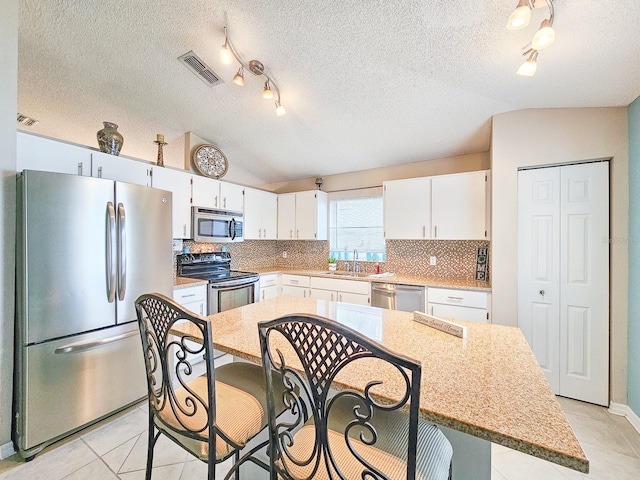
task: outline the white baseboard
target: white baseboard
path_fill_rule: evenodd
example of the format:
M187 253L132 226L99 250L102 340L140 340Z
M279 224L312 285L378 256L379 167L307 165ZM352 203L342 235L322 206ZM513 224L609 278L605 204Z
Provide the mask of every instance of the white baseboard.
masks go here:
M640 433L640 418L628 405L615 403L611 402L609 408L609 412L616 415L625 416L634 428Z
M7 458L11 456L15 453L14 446L12 442L9 442L2 445L0 445L0 460L2 460Z

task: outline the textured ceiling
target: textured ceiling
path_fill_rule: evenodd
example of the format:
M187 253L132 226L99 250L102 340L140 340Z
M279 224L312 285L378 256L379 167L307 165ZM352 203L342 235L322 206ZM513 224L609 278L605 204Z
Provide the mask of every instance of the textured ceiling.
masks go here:
M248 0L146 0L20 0L18 111L41 121L30 131L96 147L95 133L105 121L116 122L125 138L122 154L149 160L155 159L155 133L163 133L169 143L164 162L182 167L184 133L190 131L222 148L231 165L227 180L252 185L346 172L489 150L491 115L527 108L626 106L640 94L640 3L636 0L555 0L557 43L539 54L537 76L528 79L514 74L522 60L520 53L546 14L546 9L534 11L532 23L525 31L509 32L504 25L517 0L413 0L403 1L323 0L270 1ZM287 115L276 117L273 102L261 98L262 80L247 73L244 89L230 82L239 65L222 65L217 58L227 24L230 38L244 60L260 59L280 88ZM176 59L191 49L226 81L210 89Z

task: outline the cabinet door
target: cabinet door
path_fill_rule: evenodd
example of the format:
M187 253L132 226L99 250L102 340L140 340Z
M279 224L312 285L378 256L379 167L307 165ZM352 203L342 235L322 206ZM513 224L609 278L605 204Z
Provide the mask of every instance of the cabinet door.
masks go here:
M296 215L296 194L292 193L287 194L279 194L277 200L277 221L278 223L277 238L281 240L295 239Z
M266 198L263 191L251 188L245 188L244 226L244 239L264 239L262 224L263 210L263 204ZM277 201L274 200L274 203L277 209ZM277 198L276 194L270 194L272 195Z
M260 301L269 300L267 299L276 298L278 295L278 289L277 285L270 285L272 286L262 287L260 289Z
M159 188L173 192L172 207L172 234L173 238L191 238L191 183L192 175L188 173L155 166L152 170L152 187Z
M151 186L151 178L150 174L152 166L150 164L135 160L129 159L100 152L92 152L91 172L92 176L99 178L103 178L135 184L145 186Z
M291 286L289 285L282 285L282 294L285 295L297 297L301 297L306 298L310 296L307 288Z
M482 171L432 177L432 238L450 240L483 240L487 237L486 216L488 172Z
M192 206L210 208L220 208L220 181L202 176L197 175L193 175L192 184Z
M20 132L17 132L17 151L16 168L17 172L27 169L79 175L91 176L91 150L62 142Z
M295 238L301 240L327 240L327 211L326 192L312 191L306 191L295 193L296 199L296 225Z
M310 291L310 297L316 299L320 299L330 301L338 301L338 292L330 290L315 289L311 288Z
M363 305L370 305L370 296L366 294L362 294L347 292L338 292L338 301L348 303Z
M221 208L227 210L242 212L244 211L244 188L243 186L225 182L220 182L220 186Z
M278 211L277 213L278 206L277 195L270 192L262 192L261 195L262 198L261 203L261 222L262 232L261 230L262 239L273 240L277 239L278 219Z
M384 209L384 233L386 239L430 239L431 225L431 177L418 178L385 182L383 183Z

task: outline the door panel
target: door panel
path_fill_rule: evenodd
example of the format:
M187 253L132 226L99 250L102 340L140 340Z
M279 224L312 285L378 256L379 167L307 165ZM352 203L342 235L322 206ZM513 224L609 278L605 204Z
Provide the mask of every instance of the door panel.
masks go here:
M561 243L561 264L560 333L560 348L563 353L560 357L560 395L602 405L608 405L609 373L609 242L609 162L600 162L561 167L561 237L568 239Z
M125 183L116 182L116 211L124 213L124 225L120 215L118 215L118 225L124 233L124 241L122 251L125 257L119 259L119 282L117 290L117 323L123 323L136 320L134 302L141 294L155 292L171 297L173 289L171 224L172 194L167 191ZM124 273L124 286L122 281Z
M23 343L28 344L105 327L115 324L115 303L110 303L108 298L107 233L108 204L113 201L114 182L96 178L36 171L26 171L18 183L19 206L17 248L18 293L20 318L25 319Z

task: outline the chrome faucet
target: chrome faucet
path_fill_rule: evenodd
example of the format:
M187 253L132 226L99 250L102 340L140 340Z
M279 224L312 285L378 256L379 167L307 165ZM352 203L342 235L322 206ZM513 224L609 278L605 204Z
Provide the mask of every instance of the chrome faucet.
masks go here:
M360 269L360 266L358 262L357 263L358 257L358 253L357 249L354 249L353 269L354 274L355 273L359 273Z

